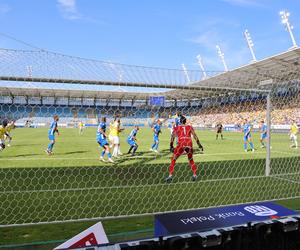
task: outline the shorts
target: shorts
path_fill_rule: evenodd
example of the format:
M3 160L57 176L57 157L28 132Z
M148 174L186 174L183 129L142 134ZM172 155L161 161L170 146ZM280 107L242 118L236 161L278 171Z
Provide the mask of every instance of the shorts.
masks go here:
M222 133L222 130L217 130L218 135L220 133Z
M251 134L250 133L246 135L244 135L244 142L247 142L250 138L251 140Z
M159 136L158 135L154 135L153 140L154 138L154 142L159 142Z
M297 135L293 134L291 134L290 137L291 140L297 141Z
M11 133L5 133L4 138L7 139L11 139L12 138L10 134Z
M97 142L100 146L104 148L105 145L109 145L109 144L106 139L102 139L104 140L98 140Z
M137 143L133 140L128 139L127 142L130 146L135 146L136 144Z
M186 145L178 144L175 149L174 152L174 156L177 158L183 154L187 154L189 156L187 157L192 157L193 153L193 149L192 144L188 145Z
M266 139L267 138L267 134L265 133L261 134L261 138L260 136L261 139Z
M6 147L5 146L4 140L0 139L0 150L2 150Z
M109 141L113 144L120 144L120 141L119 136L115 136L109 135Z
M55 135L53 134L54 135L49 134L48 136L49 140L52 140L50 141L55 140Z

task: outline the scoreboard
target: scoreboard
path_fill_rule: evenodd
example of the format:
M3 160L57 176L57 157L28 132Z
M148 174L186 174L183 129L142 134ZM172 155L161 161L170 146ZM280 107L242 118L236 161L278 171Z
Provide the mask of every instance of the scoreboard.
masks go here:
M150 105L155 106L164 106L165 102L165 96L150 96Z

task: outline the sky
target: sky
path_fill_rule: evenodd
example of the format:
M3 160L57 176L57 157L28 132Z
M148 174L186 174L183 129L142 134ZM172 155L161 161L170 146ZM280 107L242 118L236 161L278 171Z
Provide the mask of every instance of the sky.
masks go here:
M225 59L230 70L250 62L252 58L243 35L243 30L248 29L252 37L255 53L259 60L285 51L292 46L291 39L281 22L279 14L279 10L287 10L291 13L290 20L294 27L294 36L300 45L300 0L209 0L205 1L195 0L106 0L0 0L0 48L33 49L6 37L11 36L40 48L65 54L126 64L140 65L170 68L180 68L183 62L189 70L198 70L196 55L201 54L205 70L223 70L223 66L216 52L216 44L220 45L225 55Z

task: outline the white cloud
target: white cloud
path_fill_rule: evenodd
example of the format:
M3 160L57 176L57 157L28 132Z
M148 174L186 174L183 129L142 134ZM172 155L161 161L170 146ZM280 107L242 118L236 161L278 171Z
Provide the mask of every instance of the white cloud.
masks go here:
M235 5L243 7L263 7L263 3L262 5L261 1L255 0L222 0L222 1L232 5Z
M187 40L198 45L206 49L211 49L215 48L215 46L220 40L220 39L216 30L211 29L202 33L198 36L194 38Z
M57 4L60 11L62 15L65 19L72 20L81 19L82 17L82 16L78 10L77 7L76 0L57 0Z
M228 38L226 39L222 33L216 29L212 28L204 32L192 39L187 40L199 46L199 53L201 54L204 65L207 70L215 70L219 71L219 70L223 71L223 65L217 53L216 45L219 44L222 50L225 55L225 59L229 68L232 69L248 63L251 61L251 56L246 44L239 44L239 46L234 45L236 44L232 38Z
M4 14L8 13L11 9L11 7L9 5L5 4L0 4L0 14Z

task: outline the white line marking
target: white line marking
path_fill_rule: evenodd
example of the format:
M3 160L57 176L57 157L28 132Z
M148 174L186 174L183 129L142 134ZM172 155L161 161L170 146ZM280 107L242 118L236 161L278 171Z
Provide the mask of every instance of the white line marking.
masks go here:
M296 152L298 151L291 152L281 151L272 151L272 153L276 153L289 155L298 156L296 155L300 156L300 151Z
M15 161L20 161L25 160L23 161L36 160L98 160L92 157L80 157L76 158L72 157L55 157L55 155L52 156L46 157L41 157L31 158L23 157L9 158L0 158L0 161L6 161L4 160ZM207 154L205 153L201 154L196 152L194 155L195 156L201 156L199 157L209 156L236 155L247 155L262 154L266 154L266 152L253 152L243 153L245 152L237 153L215 153ZM160 153L156 154L155 154L144 156L124 157L120 157L120 159L129 159L127 160L138 158L156 159L156 156L160 156L162 154Z
M291 180L286 178L275 176L270 176L276 179L282 180L293 183L298 184L300 185L300 181Z
M270 178L263 175L259 175L261 176L254 176L236 177L220 179L200 180L195 183L191 181L174 183L167 184L166 182L162 183L143 185L135 185L113 186L100 187L80 188L52 189L36 190L24 190L8 191L4 191L0 192L0 194L6 194L27 193L32 193L53 192L66 192L83 191L100 190L119 189L123 189L132 188L130 189L139 188L149 188L163 186L167 187L170 186L175 186L189 184L193 185L201 183L213 182L228 181L244 180L251 179ZM290 181L288 180L279 176L281 176L297 174L300 174L300 172L296 172L298 173L292 173L279 175L275 175L269 176L275 179L281 179L286 181ZM300 184L300 181L295 183ZM162 181L164 181L163 178Z

